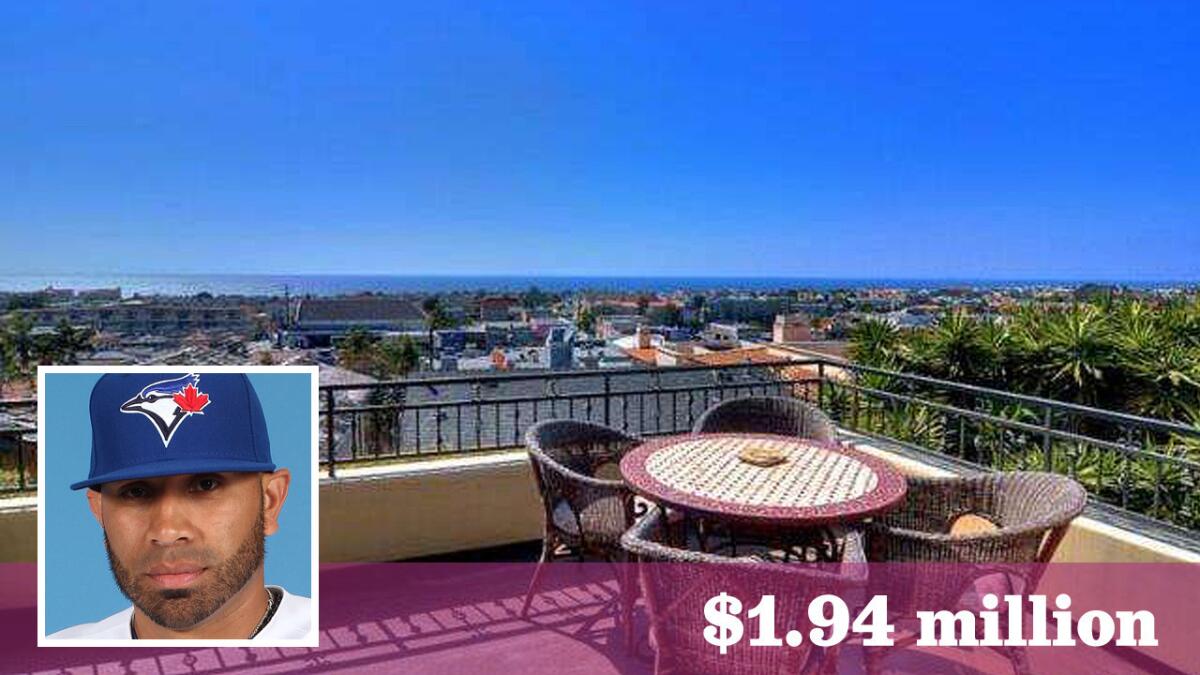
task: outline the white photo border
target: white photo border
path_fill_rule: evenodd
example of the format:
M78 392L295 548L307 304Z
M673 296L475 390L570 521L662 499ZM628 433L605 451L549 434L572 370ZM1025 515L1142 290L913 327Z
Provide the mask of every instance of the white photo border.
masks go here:
M229 366L205 365L68 366L38 366L38 487L37 491L38 567L37 647L105 647L126 648L149 647L205 647L210 648L233 647L319 647L319 639L319 377L318 366L280 366L258 365ZM45 444L45 376L51 374L168 373L176 371L182 373L309 374L311 384L311 495L310 574L311 580L310 633L304 638L261 641L250 639L155 639L121 640L70 638L47 639L45 627L45 528L46 523L45 492L46 451Z

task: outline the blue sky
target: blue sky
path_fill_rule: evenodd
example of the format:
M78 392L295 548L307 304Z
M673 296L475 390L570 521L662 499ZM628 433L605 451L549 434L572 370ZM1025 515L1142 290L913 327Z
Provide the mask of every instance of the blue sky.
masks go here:
M176 272L700 275L1200 279L1200 125L1200 4L1170 3L919 3L893 3L392 3L4 3L0 20L0 271L35 273Z

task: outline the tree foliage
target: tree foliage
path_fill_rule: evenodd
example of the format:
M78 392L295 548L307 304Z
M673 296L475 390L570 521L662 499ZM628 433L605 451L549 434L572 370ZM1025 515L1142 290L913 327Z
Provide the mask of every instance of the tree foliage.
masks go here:
M51 332L36 332L29 316L22 313L14 313L0 321L0 388L7 382L34 378L37 365L77 364L80 354L91 350L95 331L89 328L76 327L63 318Z
M1028 306L995 321L952 312L925 329L901 331L880 320L864 320L851 333L850 357L860 364L1178 422L1200 430L1200 302L1194 299L1153 304L1144 301L1104 297L1099 301L1062 307ZM1193 529L1200 529L1200 434L1154 431L1152 427L1125 426L1097 417L1058 414L1042 405L971 391L912 382L891 374L860 373L853 388L830 381L826 408L843 426L879 434L1000 470L1050 470L1073 476L1100 500ZM1063 435L1045 434L1032 430L1048 423ZM1132 447L1130 452L1113 450L1113 442ZM908 396L904 398L870 393L881 390Z
M338 359L340 366L381 379L390 379L403 378L419 366L420 350L411 336L405 335L395 338L380 339L361 328L353 328L338 345Z
M867 365L1170 420L1188 420L1200 406L1200 302L1176 301L1155 306L1136 300L1109 300L1102 304L1079 303L1066 307L1029 306L1001 319L983 319L960 312L947 313L928 328L902 332L881 320L871 318L858 324L851 334L850 355L854 361Z
M576 328L580 331L589 335L594 334L596 323L596 316L593 310L589 307L585 306L578 311L575 321Z

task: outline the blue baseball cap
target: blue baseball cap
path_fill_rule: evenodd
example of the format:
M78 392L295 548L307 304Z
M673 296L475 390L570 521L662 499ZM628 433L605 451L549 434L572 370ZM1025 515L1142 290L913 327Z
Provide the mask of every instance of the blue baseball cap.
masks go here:
M259 399L248 378L239 373L161 373L125 373L103 375L92 389L90 411L92 435L91 464L88 479L70 485L73 490L98 486L106 482L172 475L217 472L274 472L265 418Z

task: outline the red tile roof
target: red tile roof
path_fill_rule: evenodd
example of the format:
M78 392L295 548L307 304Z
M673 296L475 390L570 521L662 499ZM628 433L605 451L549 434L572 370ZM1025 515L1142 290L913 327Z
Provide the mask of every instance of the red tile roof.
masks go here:
M629 348L622 350L634 360L652 365L657 365L657 358L658 350L654 348L639 349L635 348Z
M766 363L783 362L789 360L785 357L781 357L770 353L765 349L757 348L735 349L724 351L717 351L690 355L690 360L703 365L729 365L749 363L758 364Z

